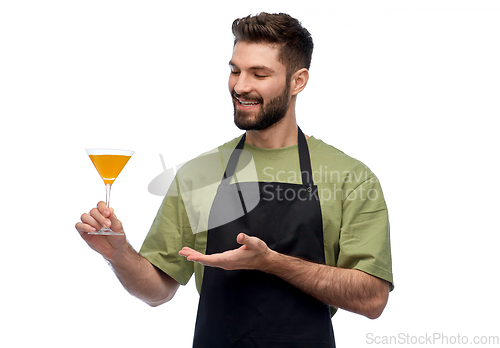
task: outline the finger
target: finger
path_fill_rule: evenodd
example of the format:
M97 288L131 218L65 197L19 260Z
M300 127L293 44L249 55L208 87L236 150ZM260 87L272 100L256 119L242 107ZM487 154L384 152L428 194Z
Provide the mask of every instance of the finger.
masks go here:
M81 235L83 235L85 233L91 233L97 231L95 230L97 229L90 225L85 223L79 222L80 223L76 223L75 227L80 234Z
M192 261L200 263L204 265L208 265L216 261L219 254L205 255L199 252L188 247L185 247L179 251L179 255L184 256L186 257L188 261Z
M186 257L188 257L197 253L199 254L200 253L188 247L184 247L179 251L179 255Z
M109 218L110 214L110 210L103 201L99 201L97 205L97 208L102 215L107 218Z
M99 208L98 208L93 208L89 213L90 216L101 226L109 227L111 226L111 222L108 218L104 216L102 211L99 209L100 208L103 208L98 205Z
M86 213L83 213L81 217L81 221L83 225L87 225L92 228L96 230L97 230L101 229L102 225L97 222L92 216ZM89 228L85 228L85 232L89 232ZM90 232L94 232L92 231L90 231Z

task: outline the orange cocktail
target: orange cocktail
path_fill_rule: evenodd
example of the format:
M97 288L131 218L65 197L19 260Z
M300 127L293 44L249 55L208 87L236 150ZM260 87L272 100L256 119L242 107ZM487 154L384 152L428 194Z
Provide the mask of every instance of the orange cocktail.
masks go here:
M108 149L86 149L86 151L91 160L105 184L106 188L106 205L109 207L110 194L111 186L118 176L133 154L133 151ZM122 233L116 233L109 228L104 227L100 230L89 234L113 235L124 234Z
M105 184L109 184L112 185L114 181L120 173L128 161L132 156L107 154L103 155L95 155L89 154L89 156Z

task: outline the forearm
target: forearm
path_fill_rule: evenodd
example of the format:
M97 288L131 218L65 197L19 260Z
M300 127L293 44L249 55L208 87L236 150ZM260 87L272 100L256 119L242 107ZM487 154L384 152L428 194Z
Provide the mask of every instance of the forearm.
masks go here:
M108 260L120 282L128 292L151 306L157 306L170 300L174 295L180 284L176 281L164 273L153 266L148 260L141 256L127 243L123 251L116 253L113 257Z
M266 254L261 270L279 277L303 291L329 305L360 314L372 319L378 318L387 304L389 288L387 282L357 270L339 268L310 262L275 252L271 250Z

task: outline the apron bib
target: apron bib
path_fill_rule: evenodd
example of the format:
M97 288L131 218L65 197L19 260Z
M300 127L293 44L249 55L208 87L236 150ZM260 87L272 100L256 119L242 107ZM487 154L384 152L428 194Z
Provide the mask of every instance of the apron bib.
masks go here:
M238 270L228 271L213 267L205 267L193 344L193 348L260 347L287 348L331 348L335 346L329 307L278 277L263 272L251 270ZM273 251L325 264L321 210L316 187L313 183L309 152L305 138L299 127L298 143L302 184L259 182L257 193L255 183L230 183L245 139L244 134L232 154L212 206L209 219L206 254L219 253L241 247L235 240L240 231L264 241ZM210 221L220 221L229 207L242 207L245 214L233 221L220 225ZM256 207L247 212L244 198L260 194L260 199Z

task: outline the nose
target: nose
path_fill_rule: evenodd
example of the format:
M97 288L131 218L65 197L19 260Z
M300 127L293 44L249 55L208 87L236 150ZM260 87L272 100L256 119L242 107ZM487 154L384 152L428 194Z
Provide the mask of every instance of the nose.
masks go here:
M236 93L240 95L245 93L249 93L252 89L251 85L249 82L247 77L242 73L241 73L236 76L235 75L236 81L234 85L233 89Z

